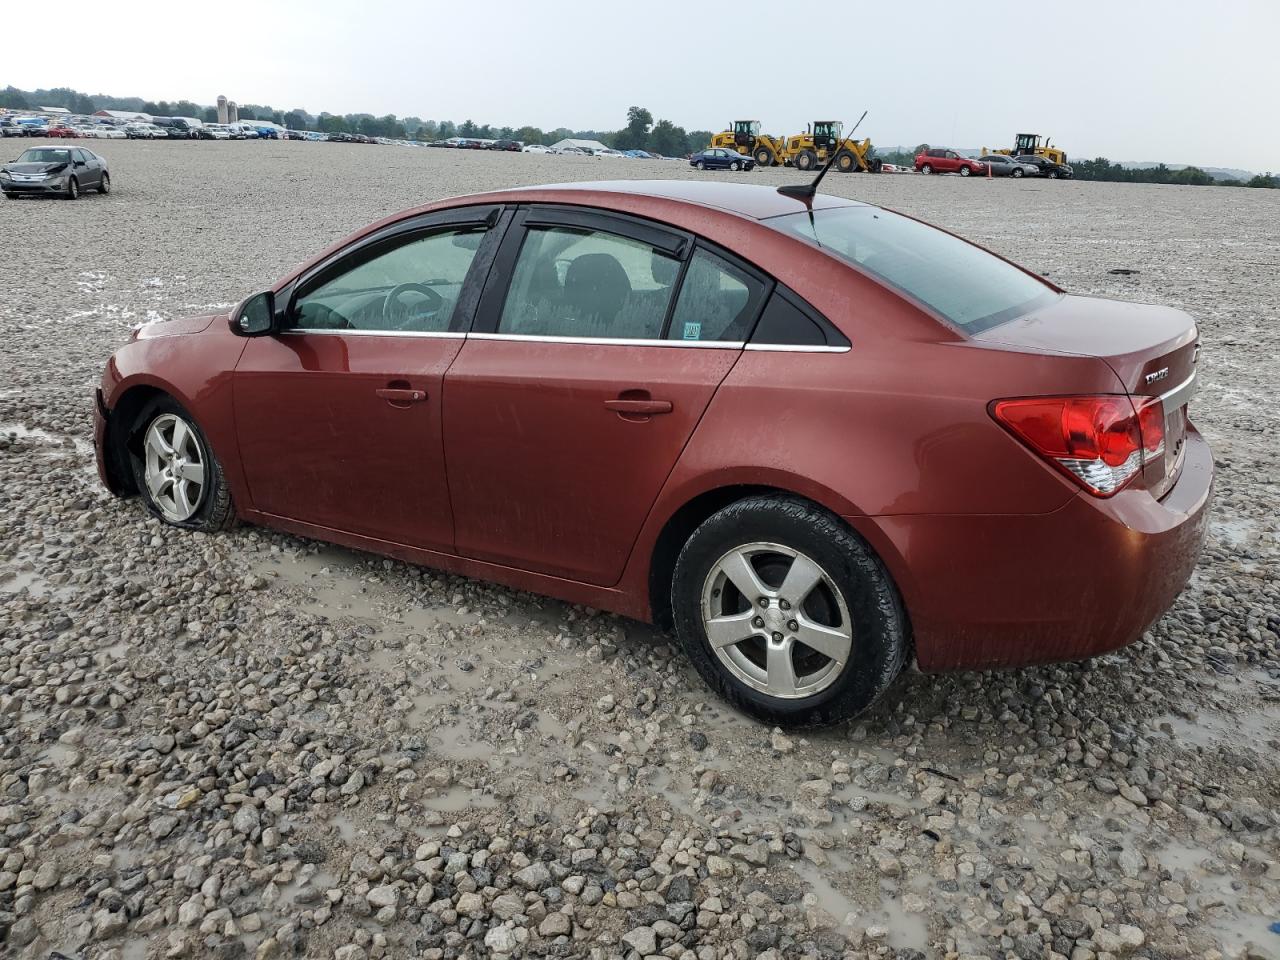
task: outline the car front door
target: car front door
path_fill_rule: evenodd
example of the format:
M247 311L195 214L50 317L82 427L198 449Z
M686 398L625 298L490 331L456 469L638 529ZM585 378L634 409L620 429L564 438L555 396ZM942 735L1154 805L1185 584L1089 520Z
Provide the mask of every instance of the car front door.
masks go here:
M456 529L456 552L464 556L597 585L616 584L649 510L716 389L737 360L763 296L764 281L693 246L691 238L648 224L591 211L532 207L521 212L508 233L486 288L475 328L445 378L444 435Z
M283 329L276 335L250 338L235 371L233 392L241 458L254 509L263 514L394 543L445 551L452 550L453 526L443 459L441 406L443 376L463 344L486 268L496 247L500 208L473 206L393 225L339 252L277 296Z
M101 177L100 165L96 160L95 156L80 148L76 148L72 152L77 178L82 189L86 187L99 185Z

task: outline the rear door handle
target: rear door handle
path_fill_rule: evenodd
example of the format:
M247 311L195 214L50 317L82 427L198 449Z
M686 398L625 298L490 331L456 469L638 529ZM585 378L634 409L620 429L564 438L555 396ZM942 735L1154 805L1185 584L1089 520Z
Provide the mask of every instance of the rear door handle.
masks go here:
M376 396L389 402L399 404L406 404L416 402L422 402L427 400L427 393L422 390L399 388L378 388L374 390Z
M621 414L640 415L644 416L671 413L674 405L669 401L649 399L611 399L604 402L606 408Z

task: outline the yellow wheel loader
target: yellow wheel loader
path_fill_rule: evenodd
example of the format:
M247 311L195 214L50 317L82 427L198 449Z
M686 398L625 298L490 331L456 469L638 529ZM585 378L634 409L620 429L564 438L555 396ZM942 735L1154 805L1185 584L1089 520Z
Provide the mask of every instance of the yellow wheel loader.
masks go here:
M740 154L753 157L758 167L765 167L783 164L784 139L760 133L760 121L734 121L729 129L715 134L711 140L710 147L734 150Z
M1067 157L1065 151L1051 146L1051 141L1047 138L1042 146L1040 134L1018 133L1015 138L1015 149L998 149L990 152L984 147L981 154L987 156L988 152L1012 156L1023 155L1035 155L1044 157L1058 164L1067 164Z
M880 172L882 162L873 156L873 147L869 138L860 141L843 137L843 124L839 121L814 121L803 134L798 134L787 138L783 158L785 163L803 171L812 171L822 166L834 153L835 159L833 166L836 171L844 173L859 171L870 172Z

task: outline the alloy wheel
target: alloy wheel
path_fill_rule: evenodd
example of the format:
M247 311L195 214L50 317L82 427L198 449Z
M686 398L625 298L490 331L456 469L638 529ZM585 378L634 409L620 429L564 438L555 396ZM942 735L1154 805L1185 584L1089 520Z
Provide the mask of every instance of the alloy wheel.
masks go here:
M200 506L205 486L205 457L201 442L192 427L180 417L172 414L163 414L154 419L146 431L144 442L144 477L151 499L167 521L180 522L188 520Z
M813 559L794 549L778 543L754 542L732 548L712 565L705 579L702 594L702 620L707 639L718 660L735 679L760 692L785 700L812 696L834 683L850 659L853 646L852 624L846 601L830 575Z

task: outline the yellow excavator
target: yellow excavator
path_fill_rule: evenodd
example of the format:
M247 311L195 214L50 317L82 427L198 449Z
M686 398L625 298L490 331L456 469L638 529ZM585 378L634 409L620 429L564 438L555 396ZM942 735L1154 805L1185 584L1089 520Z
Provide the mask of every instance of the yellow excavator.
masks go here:
M778 165L782 163L786 139L760 133L761 123L757 120L740 121L732 122L731 128L715 134L711 140L710 147L734 150L743 155L753 157L757 165L763 167Z
M1067 161L1066 152L1059 148L1053 147L1050 140L1046 137L1042 146L1040 135L1029 133L1017 133L1015 139L1015 149L999 149L992 151L982 148L982 155L993 153L1012 156L1023 155L1035 155L1044 157L1055 163L1065 165Z

